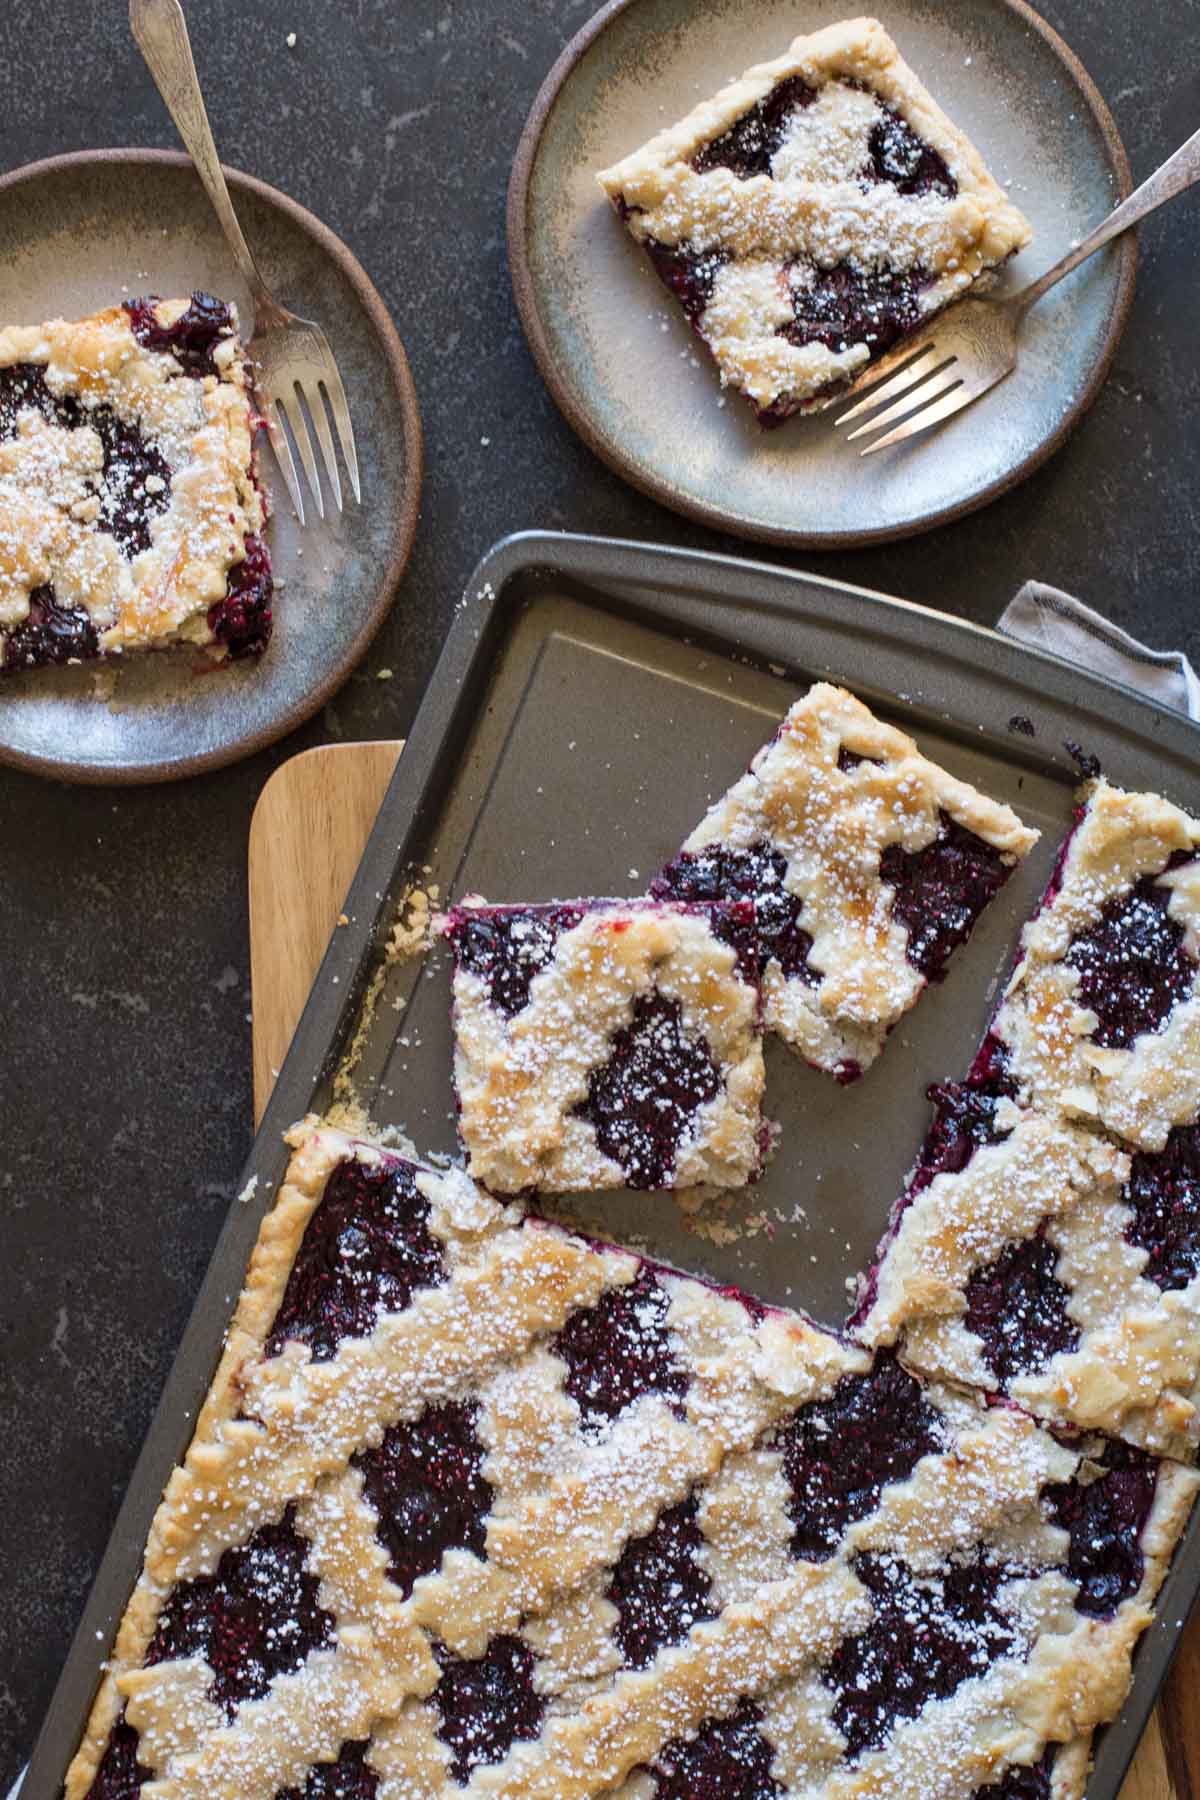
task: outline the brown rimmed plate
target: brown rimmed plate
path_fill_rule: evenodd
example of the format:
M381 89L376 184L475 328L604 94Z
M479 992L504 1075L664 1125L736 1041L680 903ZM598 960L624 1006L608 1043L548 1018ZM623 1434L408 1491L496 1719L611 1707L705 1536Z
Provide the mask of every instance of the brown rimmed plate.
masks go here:
M751 64L779 54L793 37L852 13L845 0L611 0L567 46L535 100L516 156L509 193L509 255L518 307L536 362L562 412L591 448L624 478L677 511L746 537L816 549L898 539L956 518L1012 487L1053 453L1093 400L1111 362L1132 301L1137 247L1130 236L1096 257L1033 313L1019 368L1000 388L943 428L896 451L862 459L835 437L828 415L797 419L764 433L740 397L721 395L712 363L595 184L595 174ZM1076 56L1024 0L893 0L882 21L947 111L976 140L992 170L1031 219L1036 239L1004 276L1019 286L1048 267L1130 190L1128 162L1110 112Z
M266 279L287 306L325 325L349 396L362 478L363 502L300 530L264 438L260 469L275 512L267 531L277 579L274 635L263 659L203 670L197 651L177 650L5 677L0 684L0 761L80 783L131 783L164 780L217 768L262 748L301 724L323 705L361 658L396 594L415 536L422 472L422 435L415 391L405 352L380 296L350 250L313 215L281 192L249 176L227 169L234 204ZM33 164L0 179L0 321L31 324L56 315L78 317L137 293L183 294L203 288L236 301L247 329L253 310L191 162L180 153L118 148L68 155Z

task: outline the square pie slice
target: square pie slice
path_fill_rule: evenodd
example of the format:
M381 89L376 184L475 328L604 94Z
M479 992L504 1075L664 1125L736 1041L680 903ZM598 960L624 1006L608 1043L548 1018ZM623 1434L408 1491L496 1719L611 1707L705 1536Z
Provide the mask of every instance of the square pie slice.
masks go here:
M1128 1685L1130 1659L1198 1485L1193 1471L1099 1439L1061 1445L1023 1412L953 1394L785 1313L559 1229L486 1197L460 1170L441 1174L308 1121L291 1136L296 1154L260 1236L217 1373L184 1460L171 1476L65 1792L68 1800L133 1800L141 1790L179 1800L675 1800L842 1800L871 1791L907 1800L994 1800L994 1794L1082 1796L1090 1732L1116 1713Z
M255 474L254 438L258 423L233 307L199 292L189 300L133 300L80 321L0 328L0 670L12 672L181 643L200 646L215 660L259 653L268 642L273 582L263 533L267 508Z
M1063 1118L1019 1109L1011 1096L1011 1082L977 1078L936 1088L937 1115L875 1271L869 1278L856 1329L865 1343L897 1345L905 1361L924 1373L1006 1395L1043 1419L1074 1429L1099 1430L1161 1453L1192 1461L1200 1444L1200 1127L1178 1128L1163 1151L1127 1155L1106 1139Z
M585 901L503 907L471 900L449 912L444 929L454 951L453 1012L459 1129L471 1174L493 1192L578 1191L624 1187L650 1189L744 1185L759 1173L769 1137L760 1112L764 1078L753 906L743 898L728 906L692 906L643 901Z
M1024 1104L1101 1124L1139 1150L1162 1151L1172 1130L1200 1119L1200 823L1156 793L1128 793L1100 779L1091 786L1041 909L1023 931L1021 957L996 1017L981 1060L1002 1064Z
M798 38L778 60L758 65L597 178L716 361L722 383L743 392L764 424L827 404L869 363L1029 242L1030 225L989 173L978 151L937 105L876 19L856 18Z
M844 1081L855 1079L877 1058L888 1033L931 981L941 980L951 953L968 938L981 913L1039 837L1012 812L926 759L910 737L881 721L846 691L820 682L791 708L771 742L757 753L748 771L708 813L652 885L652 893L695 902L751 897L756 903L766 1025L810 1063Z

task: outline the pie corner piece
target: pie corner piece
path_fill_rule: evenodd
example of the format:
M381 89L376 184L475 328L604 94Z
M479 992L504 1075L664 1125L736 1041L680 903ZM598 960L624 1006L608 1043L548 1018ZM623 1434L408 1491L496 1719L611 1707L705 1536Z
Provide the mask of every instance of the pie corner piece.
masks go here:
M68 1800L133 1800L143 1787L183 1800L456 1800L679 1800L707 1794L762 1800L885 1793L898 1800L1011 1800L1082 1795L1091 1733L1119 1710L1131 1658L1195 1492L1194 1473L1097 1439L1061 1444L1021 1411L918 1380L887 1353L872 1354L798 1318L537 1220L487 1197L459 1169L440 1173L308 1121L260 1239L219 1370L188 1452L171 1478L66 1791Z
M235 308L210 294L198 293L185 300L135 299L80 320L0 328L0 670L13 672L180 644L199 647L214 661L260 654L266 647L272 623L272 576L264 532L268 506L257 476L255 437L259 423Z
M758 1176L771 1140L761 1109L764 1082L761 1007L752 903L744 899L714 906L611 899L497 907L473 898L450 911L443 927L454 951L453 1012L458 1123L470 1173L492 1192L514 1194L632 1188L740 1187Z
M651 886L654 894L698 903L749 897L755 901L761 953L765 1024L807 1061L843 1082L856 1079L876 1060L889 1033L930 983L942 980L950 958L1038 837L1013 811L923 757L914 741L841 688L819 682L797 701L741 779L713 806Z
M1030 224L992 177L977 149L939 107L877 20L858 17L797 38L781 57L755 67L597 177L602 187L714 358L722 383L743 393L764 425L829 404L875 359L1028 244Z

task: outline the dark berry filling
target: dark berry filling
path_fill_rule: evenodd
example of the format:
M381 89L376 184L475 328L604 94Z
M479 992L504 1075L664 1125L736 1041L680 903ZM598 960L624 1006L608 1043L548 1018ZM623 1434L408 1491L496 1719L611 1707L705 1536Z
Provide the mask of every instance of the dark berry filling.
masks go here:
M1186 1287L1200 1272L1200 1127L1192 1126L1173 1129L1163 1152L1134 1154L1130 1178L1123 1197L1133 1214L1124 1234L1129 1242L1149 1252L1143 1274L1163 1291Z
M224 644L233 660L263 653L270 638L273 620L273 578L268 550L260 537L251 533L245 537L243 559L230 567L225 596L208 610L207 622L217 641Z
M874 1509L884 1485L906 1478L922 1457L945 1448L939 1416L925 1400L919 1385L891 1356L880 1355L869 1374L843 1376L828 1399L805 1404L776 1434L775 1443L782 1453L782 1471L792 1493L788 1509L794 1528L789 1549L796 1558L823 1560L836 1551L848 1526Z
M447 935L453 947L457 966L485 981L491 1007L509 1017L519 1014L529 1002L532 979L551 962L558 938L579 924L584 915L583 908L565 906L540 909L500 909L458 908L452 913Z
M680 303L690 324L697 326L711 299L716 277L729 258L719 250L700 251L687 245L672 247L652 238L641 240L660 279Z
M704 1542L698 1519L698 1502L694 1496L661 1514L650 1533L627 1544L612 1573L606 1597L617 1607L616 1641L626 1664L639 1669L648 1666L663 1648L683 1641L696 1624L717 1616L709 1601L711 1582L696 1557Z
M370 1335L382 1314L404 1311L417 1290L446 1282L447 1272L442 1246L428 1230L429 1205L417 1187L413 1166L396 1158L370 1164L347 1158L333 1172L306 1229L266 1344L267 1353L274 1356L289 1339L309 1344L314 1360L331 1359L343 1339Z
M1125 894L1107 902L1095 927L1074 938L1063 960L1079 974L1076 995L1080 1005L1095 1012L1098 1022L1091 1038L1104 1047L1128 1048L1140 1034L1158 1032L1165 1024L1174 1006L1191 992L1198 966L1184 946L1184 925L1167 914L1172 891L1152 875L1142 878ZM1189 851L1174 854L1167 866L1170 871L1194 859Z
M666 1321L670 1303L668 1295L651 1270L644 1267L630 1285L609 1290L593 1307L574 1313L552 1343L553 1352L568 1366L563 1389L578 1405L584 1426L592 1426L616 1416L646 1393L662 1393L678 1416L682 1417L690 1377L678 1361Z
M123 1712L113 1727L96 1775L88 1792L88 1800L135 1800L144 1784L152 1779L151 1771L137 1761L138 1735L126 1721Z
M84 608L63 608L58 605L53 587L47 584L38 587L30 593L28 618L5 634L3 648L3 669L11 671L95 657L99 652L98 634L90 616Z
M1050 1748L1035 1766L1010 1767L998 1783L976 1791L971 1800L1051 1800L1053 1767L1057 1748Z
M318 1578L307 1570L308 1542L294 1528L295 1505L289 1505L280 1522L261 1527L244 1546L223 1552L214 1575L197 1577L177 1584L165 1603L145 1660L147 1666L190 1656L202 1656L215 1671L207 1696L232 1717L241 1703L264 1696L273 1680L298 1668L311 1652L332 1643L335 1621L318 1603Z
M871 180L892 184L904 195L916 197L934 192L950 200L958 194L957 184L943 158L914 131L911 126L890 108L881 105L882 118L872 128L869 140L869 167L867 173Z
M1012 872L999 851L942 811L939 834L929 845L911 853L894 844L885 848L880 865L881 878L893 889L892 912L907 930L906 957L929 981L941 980L951 954L968 938L977 920Z
M212 354L220 339L230 336L233 326L232 310L227 303L207 293L196 292L182 315L172 325L162 326L154 315L157 298L153 296L124 301L123 306L129 317L131 331L140 344L149 351L172 354L187 375L198 377L218 373Z
M366 1761L367 1741L363 1740L344 1743L336 1762L315 1764L309 1771L303 1788L280 1789L274 1800L374 1800L379 1780L377 1773Z
M867 756L854 751L842 744L838 749L837 766L842 773L849 773L863 765L882 766L879 759Z
M629 1186L650 1190L668 1184L673 1174L680 1145L695 1126L698 1110L721 1094L721 1077L704 1038L686 1035L681 1025L682 1002L653 991L638 998L630 1021L611 1038L608 1061L588 1074L588 1098L574 1109L574 1115L591 1122L601 1152L619 1165Z
M823 1675L836 1697L832 1718L847 1740L847 1753L852 1759L884 1742L896 1720L915 1718L930 1701L947 1698L965 1681L983 1675L992 1663L1018 1647L1013 1621L999 1606L998 1591L1010 1572L978 1551L972 1558L953 1562L937 1575L918 1575L899 1559L881 1555L861 1555L854 1560L854 1572L874 1597L874 1619L865 1631L842 1642Z
M450 1770L455 1781L464 1786L478 1766L502 1762L518 1740L531 1741L539 1736L546 1703L534 1687L535 1654L519 1637L503 1635L491 1639L482 1658L464 1661L439 1644L434 1649L443 1673L430 1699L441 1715L437 1733L452 1752Z
M1080 1342L1080 1329L1067 1312L1068 1290L1054 1275L1059 1253L1041 1232L1033 1237L1006 1247L994 1261L975 1272L967 1285L964 1325L982 1341L984 1358L1004 1389L1014 1377L1041 1372L1056 1354L1073 1352Z
M1013 1085L1006 1077L993 1083L940 1083L931 1085L926 1094L935 1106L934 1118L921 1152L917 1168L909 1188L909 1198L924 1190L938 1174L960 1173L968 1164L977 1149L1003 1141L1009 1132L998 1127L997 1114L1001 1101L1013 1096Z
M763 1712L749 1700L743 1700L728 1718L706 1720L692 1738L669 1741L656 1759L652 1772L655 1800L777 1800L786 1790L770 1773L775 1752L759 1730Z
M493 1501L493 1489L482 1473L485 1451L476 1434L477 1402L449 1402L427 1408L417 1419L390 1426L378 1447L361 1452L351 1460L362 1473L364 1496L377 1514L376 1534L390 1556L388 1575L407 1599L418 1579L437 1570L447 1549L464 1548L483 1558L486 1552L486 1521Z
M1159 1464L1144 1451L1114 1441L1107 1443L1099 1462L1103 1472L1092 1482L1073 1481L1049 1486L1042 1492L1054 1522L1070 1533L1067 1572L1080 1587L1074 1602L1077 1610L1090 1616L1110 1616L1124 1600L1139 1592L1144 1572L1142 1537L1154 1498Z
M656 898L708 904L749 899L755 904L755 927L761 947L760 971L772 960L777 961L784 975L815 984L820 978L807 964L813 938L800 925L804 902L786 889L787 862L783 855L765 841L743 851L713 845L697 852L684 852L667 865L653 883L651 891Z
M920 323L919 296L931 279L921 268L906 272L862 269L846 262L826 269L808 265L811 280L791 282L794 319L779 328L779 335L800 346L818 342L837 354L855 345L865 344L873 357L881 355Z
M87 427L95 431L101 442L104 466L93 487L99 502L97 528L111 534L129 559L149 547L151 521L169 506L171 471L160 451L144 437L136 423L122 419L107 405L89 406L73 395L55 395L48 386L43 365L17 364L0 370L0 439L16 436L20 412L33 409L54 425L70 431Z
M692 166L699 174L718 168L728 168L741 180L771 173L772 159L783 140L792 117L815 101L817 90L796 74L780 82L724 133L703 146L693 159Z

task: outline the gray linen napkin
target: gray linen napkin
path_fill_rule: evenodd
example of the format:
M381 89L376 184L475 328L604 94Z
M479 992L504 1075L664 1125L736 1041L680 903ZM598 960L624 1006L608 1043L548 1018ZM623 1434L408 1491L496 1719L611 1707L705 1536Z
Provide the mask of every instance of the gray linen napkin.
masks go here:
M1184 653L1152 650L1064 591L1032 580L1021 588L997 621L997 629L1002 633L1065 658L1093 672L1131 685L1155 700L1200 721L1200 678Z

